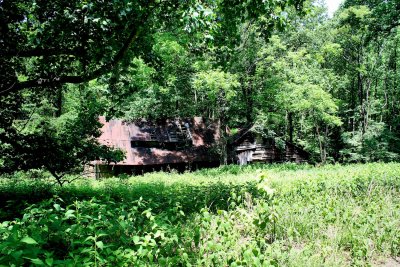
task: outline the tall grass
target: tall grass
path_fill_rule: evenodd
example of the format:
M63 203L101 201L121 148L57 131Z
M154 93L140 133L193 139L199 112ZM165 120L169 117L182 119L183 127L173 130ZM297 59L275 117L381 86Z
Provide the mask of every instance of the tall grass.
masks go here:
M0 179L0 219L0 265L48 265L73 266L77 265L94 266L154 266L355 266L380 265L400 255L400 163L312 167L308 165L286 165L230 166L182 174L172 173L153 173L135 177L126 177L97 180L80 180L64 187L53 186L49 180L33 180L18 178Z

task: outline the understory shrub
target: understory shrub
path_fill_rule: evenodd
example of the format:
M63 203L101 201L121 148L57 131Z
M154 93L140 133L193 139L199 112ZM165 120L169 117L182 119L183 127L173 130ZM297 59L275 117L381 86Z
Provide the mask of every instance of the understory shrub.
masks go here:
M30 204L16 217L0 223L0 266L198 266L364 266L384 264L389 258L400 256L400 164L369 164L342 166L332 165L319 168L283 169L279 171L267 168L243 174L212 179L207 184L204 177L196 181L191 180L186 184L181 183L182 176L166 175L166 181L153 182L151 175L137 180L126 179L119 185L111 185L115 180L79 183L63 188L52 188L49 192L59 195ZM27 184L16 185L16 191L22 194ZM46 192L38 185L36 189L27 189L28 192ZM156 179L163 178L157 173ZM10 204L19 202L15 199Z

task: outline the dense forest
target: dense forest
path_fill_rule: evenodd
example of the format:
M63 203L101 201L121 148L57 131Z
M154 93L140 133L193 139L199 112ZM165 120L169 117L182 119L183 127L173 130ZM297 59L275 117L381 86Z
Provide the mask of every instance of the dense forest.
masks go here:
M128 120L202 116L220 120L224 143L229 137L227 132L251 125L253 130L277 140L290 140L310 152L315 163L389 161L399 160L400 150L400 63L399 48L400 2L396 0L345 0L333 17L328 17L324 1L287 0L251 1L164 0L152 1L80 1L3 0L0 6L0 172L45 168L56 177L78 170L86 163L97 158L117 160L124 156L120 152L99 144L96 139L99 134L98 115Z
M0 0L0 266L338 266L400 266L400 162L400 119L400 0L344 0L334 15L327 11L327 0ZM168 139L155 138L155 127L164 127ZM266 149L286 157L264 159ZM133 172L132 166L147 169L151 173ZM210 168L190 167L204 160ZM102 173L100 167L127 171ZM231 149L241 161L232 164ZM248 155L260 158L249 164ZM184 169L173 168L183 161ZM88 178L89 169L94 169L92 178ZM180 162L171 157L179 154Z

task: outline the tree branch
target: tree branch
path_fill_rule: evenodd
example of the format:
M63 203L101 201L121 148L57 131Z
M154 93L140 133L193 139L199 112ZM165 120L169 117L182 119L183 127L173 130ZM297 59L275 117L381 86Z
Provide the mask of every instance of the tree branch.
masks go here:
M8 51L0 51L0 57L4 57L8 58L15 57L28 57L45 56L49 56L70 55L74 55L76 56L81 54L81 49L70 49L50 48L46 49L42 48L32 48L34 49L26 50L18 50L12 49Z
M9 90L17 91L28 88L42 87L62 85L68 83L74 84L78 84L88 82L101 76L107 73L113 69L124 57L133 43L138 37L143 29L141 25L146 24L145 23L155 7L155 5L144 17L142 21L139 26L135 27L134 25L131 25L132 29L128 37L124 43L122 47L110 62L102 66L88 74L76 75L70 75L60 76L52 78L40 78L16 83L9 88ZM5 93L7 91L3 90L4 91L0 91L0 95ZM38 49L37 53L41 52Z

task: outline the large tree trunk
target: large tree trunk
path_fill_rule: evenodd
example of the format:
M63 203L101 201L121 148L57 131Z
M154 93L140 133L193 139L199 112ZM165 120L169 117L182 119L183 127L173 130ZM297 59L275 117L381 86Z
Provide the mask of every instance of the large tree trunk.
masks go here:
M60 117L62 115L63 97L63 86L58 86L56 89L57 94L56 97L55 106L56 108L55 117Z
M358 91L359 103L361 111L360 118L362 130L362 134L364 134L366 129L365 128L365 110L364 103L363 78L362 74L360 70L362 62L360 61L362 61L361 56L362 58L362 50L361 45L360 45L357 58L357 64L359 69L357 72L357 83Z
M227 103L225 98L225 94L223 90L220 90L218 98L218 105L220 110L219 111L220 139L219 144L221 153L220 158L221 164L223 165L227 165L228 156L227 153L227 133L226 135L227 123L226 113Z
M316 128L317 138L319 143L320 155L320 159L322 164L325 164L325 159L326 157L324 155L325 152L324 151L322 140L319 128L319 126L320 125L316 124Z
M288 114L288 128L289 140L292 144L293 142L293 126L294 128L293 123L293 114L294 113L290 112Z
M253 122L253 113L254 103L253 96L254 98L253 81L254 77L256 68L256 63L252 62L250 66L246 69L246 73L247 83L245 78L241 83L242 83L242 91L244 98L246 106L245 107L245 115L247 123L247 124L251 125Z

